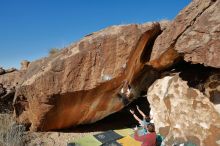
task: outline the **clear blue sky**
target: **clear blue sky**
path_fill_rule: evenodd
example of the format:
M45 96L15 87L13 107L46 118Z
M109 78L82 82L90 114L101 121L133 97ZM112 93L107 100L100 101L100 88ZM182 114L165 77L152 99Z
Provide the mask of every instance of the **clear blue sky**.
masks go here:
M46 56L51 48L61 48L68 45L73 42L77 41L85 35L112 25L134 23L142 23L152 21L159 21L163 19L173 20L179 11L189 4L191 0L0 0L0 66L6 68L13 67L20 68L20 62L25 59L32 61L42 57Z

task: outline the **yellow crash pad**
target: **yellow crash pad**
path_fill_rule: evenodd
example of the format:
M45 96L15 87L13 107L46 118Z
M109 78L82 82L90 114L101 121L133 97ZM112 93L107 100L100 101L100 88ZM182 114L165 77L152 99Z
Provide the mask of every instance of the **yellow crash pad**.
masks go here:
M117 142L124 146L141 146L142 142L137 141L133 138L131 136L127 136L121 139L117 140Z
M134 132L134 130L130 128L125 128L127 129L123 129L115 130L113 131L124 137L130 135L132 135Z

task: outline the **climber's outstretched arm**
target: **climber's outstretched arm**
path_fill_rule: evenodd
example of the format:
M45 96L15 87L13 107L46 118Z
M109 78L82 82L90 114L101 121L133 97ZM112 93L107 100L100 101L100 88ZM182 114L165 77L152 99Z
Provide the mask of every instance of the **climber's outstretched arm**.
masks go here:
M142 118L146 118L146 115L139 109L138 105L136 105L138 112L144 117Z
M137 116L135 115L133 110L130 110L130 112L136 120L137 120L140 124L142 120Z

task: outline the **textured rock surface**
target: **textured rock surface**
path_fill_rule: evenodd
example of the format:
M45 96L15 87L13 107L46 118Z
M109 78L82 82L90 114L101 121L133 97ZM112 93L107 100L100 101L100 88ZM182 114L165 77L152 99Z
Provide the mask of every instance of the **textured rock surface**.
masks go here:
M142 70L144 63L141 58L146 57L142 53L145 48L146 52L146 44L155 39L160 32L160 27L158 23L147 23L149 24L135 25L113 26L98 32L88 35L80 41L61 51L49 57L30 63L19 88L18 88L16 93L15 108L17 116L19 121L31 124L31 130L45 130L58 129L85 123L91 123L101 119L110 114L120 110L124 107L123 103L116 95L120 90L122 82L127 81L132 84L132 80L136 80L136 75ZM138 95L139 91L134 90L134 94Z
M13 111L13 105L12 105L15 92L15 87L16 89L17 84L21 78L24 73L19 71L13 71L13 68L11 73L10 71L3 73L5 74L0 75L0 107L0 113L12 113Z
M178 55L184 56L185 61L191 61L194 63L200 63L209 66L216 67L220 67L220 60L218 56L220 55L220 48L219 50L220 42L220 1L205 0L203 1L197 0L193 0L186 8L181 11L175 19L160 36L156 39L151 56L151 64L156 68L164 68L173 64L174 60L180 56Z
M205 83L204 87L205 89L205 93L209 98L212 103L213 103L215 108L219 113L220 115L220 73L216 73L218 74L215 74L209 77Z
M0 83L4 85L5 89L7 87L12 87L16 86L19 81L21 80L22 76L24 73L25 72L18 71L15 71L1 75L0 76Z
M155 122L157 132L159 132L166 137L165 140L166 145L170 145L176 142L182 142L189 141L201 146L205 146L209 145L216 146L220 139L220 114L216 110L213 105L206 96L199 91L195 89L188 87L187 82L182 80L178 75L173 76L168 76L158 80L149 88L148 93L148 99L151 105L151 109L154 113L153 118Z
M25 60L24 60L20 63L21 65L20 71L21 70L27 70L28 66L30 63L29 61Z

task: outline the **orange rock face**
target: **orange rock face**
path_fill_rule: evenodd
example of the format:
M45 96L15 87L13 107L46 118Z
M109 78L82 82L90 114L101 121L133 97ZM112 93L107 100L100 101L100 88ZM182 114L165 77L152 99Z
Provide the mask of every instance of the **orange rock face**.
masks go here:
M150 64L154 67L159 69L169 67L180 55L188 62L198 63L213 67L220 68L220 60L218 56L220 55L219 43L220 41L220 16L219 18L220 12L220 1L206 0L202 1L198 0L194 0L184 9L179 13L175 19L163 32L156 40L152 51Z
M129 25L113 26L87 36L80 41L72 45L49 57L30 63L24 76L16 92L15 107L15 112L19 121L31 125L31 130L44 131L55 129L65 128L76 125L95 122L121 109L125 106L117 94L119 92L124 81L126 81L132 85L135 86L133 83L137 74L142 70L145 63L141 60L146 45L148 43L157 37L161 31L158 23L147 23L149 24L137 25ZM134 88L134 94L138 95L140 91L135 91L135 87Z

